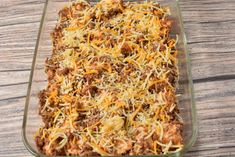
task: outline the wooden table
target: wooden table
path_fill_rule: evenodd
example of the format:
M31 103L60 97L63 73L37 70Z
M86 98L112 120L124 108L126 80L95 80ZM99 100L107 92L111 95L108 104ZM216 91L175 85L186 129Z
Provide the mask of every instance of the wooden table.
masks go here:
M185 29L188 39L188 43L192 64L192 70L196 96L196 104L198 112L199 128L199 133L197 142L191 150L186 156L191 157L216 157L235 156L235 61L235 0L182 0L180 3L184 20ZM25 100L32 60L40 21L45 0L1 0L0 7L0 156L7 156L11 157L16 156L20 157L31 156L22 143L21 131Z

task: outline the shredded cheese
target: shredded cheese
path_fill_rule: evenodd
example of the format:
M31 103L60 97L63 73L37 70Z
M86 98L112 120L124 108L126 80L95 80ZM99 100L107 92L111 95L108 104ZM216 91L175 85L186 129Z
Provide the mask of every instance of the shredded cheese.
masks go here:
M182 120L178 113L176 87L178 77L177 54L176 46L178 39L170 37L171 22L168 18L170 11L167 7L162 7L157 3L149 1L139 3L135 2L124 3L120 0L102 0L93 6L83 0L78 0L63 8L59 13L59 20L52 34L53 48L52 56L47 59L46 70L48 77L48 86L40 96L40 114L44 120L45 126L39 129L34 138L40 137L41 143L37 143L47 155L53 155L64 152L64 155L75 155L80 156L97 153L102 156L119 155L127 155L165 154L179 150L183 147L181 134L175 139L165 143L164 138L171 132L166 129L166 124L181 127L172 123L182 124ZM151 146L145 149L147 144ZM146 144L146 140L151 143ZM92 152L83 152L88 150Z

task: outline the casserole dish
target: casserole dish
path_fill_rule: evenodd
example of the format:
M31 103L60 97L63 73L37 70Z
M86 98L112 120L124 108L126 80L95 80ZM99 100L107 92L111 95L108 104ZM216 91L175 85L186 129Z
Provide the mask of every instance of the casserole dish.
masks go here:
M38 103L39 101L37 96L39 92L46 86L47 82L46 75L44 71L45 59L51 55L52 44L51 42L50 35L55 25L57 18L57 14L60 9L68 2L64 0L48 0L46 4L41 23L39 35L35 51L30 80L27 98L26 101L25 111L23 125L23 140L26 146L30 152L37 156L44 156L37 151L36 146L34 140L34 136L38 128L43 124L39 115L38 114ZM194 142L196 138L197 131L196 114L193 93L192 81L190 71L189 62L186 45L186 41L185 36L183 32L183 28L180 14L178 2L171 0L161 0L157 1L163 6L170 7L171 13L170 19L174 21L171 34L173 36L178 36L178 40L177 49L179 52L178 57L179 77L179 81L177 89L177 94L180 94L179 101L179 105L180 113L184 123L183 131L184 141L184 148L177 152L169 154L157 156L180 156L184 152L190 148ZM91 1L92 5L98 1Z

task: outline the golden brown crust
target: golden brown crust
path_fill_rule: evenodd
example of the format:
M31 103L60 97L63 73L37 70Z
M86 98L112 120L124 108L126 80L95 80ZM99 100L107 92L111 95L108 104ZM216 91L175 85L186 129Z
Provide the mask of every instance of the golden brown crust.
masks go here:
M90 6L87 2L80 0L62 9L59 13L59 20L52 34L53 47L52 56L46 60L46 71L48 78L48 87L39 93L40 107L39 113L42 117L45 126L40 128L35 138L36 143L40 151L48 155L77 155L81 156L134 155L141 155L164 154L179 150L183 147L182 130L182 125L179 119L178 114L176 91L176 84L178 79L177 52L175 48L176 40L169 36L172 24L168 17L170 10L152 2L136 3L124 3L120 0L103 0L94 6Z

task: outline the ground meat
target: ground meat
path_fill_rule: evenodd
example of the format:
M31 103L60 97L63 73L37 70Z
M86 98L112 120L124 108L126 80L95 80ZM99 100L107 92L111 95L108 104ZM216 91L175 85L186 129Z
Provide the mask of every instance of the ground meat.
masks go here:
M149 104L143 104L143 107L141 107L145 110L148 110L150 106Z
M55 74L55 70L51 69L48 69L47 73L48 79L48 81L52 80L54 78Z
M91 151L84 151L79 155L82 156L91 156L89 157L94 156L100 156L100 154L96 152L89 150Z
M170 72L167 77L168 78L168 82L174 87L175 87L177 79L177 75L171 72Z
M57 155L57 152L55 148L56 146L53 144L52 143L49 147L49 144L45 144L43 147L43 151L48 155L50 156L54 156Z
M70 155L74 155L72 156L77 155L78 155L82 152L81 151L76 145L71 146L68 150L68 154Z
M45 128L48 128L52 127L54 118L51 116L53 116L53 112L49 112L44 111L44 112L39 114L42 116L42 120L44 124Z
M51 59L47 58L45 62L46 64L46 68L45 72L47 73L49 83L55 76L56 70L58 67L59 66L55 64L53 60L54 59Z
M163 93L165 86L166 88L167 83L163 82L159 82L159 83L154 84L149 87L149 92L154 93L154 92L158 93L162 91Z
M119 74L121 72L124 67L124 64L115 64L114 66L115 72L116 70Z
M182 124L176 123L167 123L163 124L164 131L165 133L163 137L162 142L167 144L168 143L171 141L172 141L172 143L176 145L178 144L182 144L183 142L182 135L181 137L182 131Z
M39 108L39 115L43 116L42 117L42 119L44 123L46 128L50 127L51 125L52 127L52 123L51 123L53 118L52 117L53 113L49 112L51 111L46 111L42 112L42 108L43 109L46 102L46 99L47 95L46 90L41 90L43 91L40 91L39 95L38 93L40 107Z
M90 126L94 125L95 124L100 121L100 119L99 110L95 109L94 108L91 112L91 115L88 116L85 121L87 127Z
M108 38L107 36L106 39L105 43L104 43L106 47L112 47L110 40L109 36Z
M69 151L71 155L84 156L101 156L98 153L94 152L92 148L89 144L82 142L82 140L79 140L77 144L71 144L71 146L69 150Z
M135 143L132 148L129 154L132 156L134 155L143 154L144 150L143 149L139 144Z
M121 48L121 52L125 58L126 57L129 56L132 50L131 49L131 48L127 42L125 42Z
M163 18L164 13L161 11L154 9L153 12L153 14L161 19Z
M84 10L87 6L87 4L83 3L74 3L74 9L75 7L76 11L80 11Z
M111 17L115 15L116 15L122 11L118 8L112 8L107 12L106 17Z
M60 75L66 75L70 72L70 68L66 68L68 67L65 68L60 70L57 70L57 74Z
M154 141L159 139L159 134L155 132L154 132L152 136L152 140Z
M77 132L78 131L83 131L83 130L87 125L85 121L84 123L84 118L85 120L86 116L82 114L83 115L79 115L79 117L75 123L73 124Z
M145 40L144 36L143 35L139 36L136 40L136 43L139 44Z
M40 91L38 95L40 107L41 106L44 104L45 104L47 93L46 95L46 90L45 89L41 91Z
M81 92L82 95L87 95L91 94L91 96L93 96L98 92L98 88L95 86L85 85L82 90L82 94Z
M167 92L166 95L166 100L168 103L169 104L174 104L176 102L176 98L174 97L175 93L173 92Z
M123 1L121 0L103 0L102 3L103 7L102 5L103 13L101 16L101 19L105 21L106 20L111 18L119 13L123 12L121 11L123 10L119 7L123 7Z
M78 101L79 100L76 100L71 103L76 105L74 106L78 109L82 109L84 105L83 103Z
M59 11L59 14L61 22L66 22L70 17L68 16L71 16L71 12L69 7L65 7L64 9Z
M166 50L166 46L164 45L160 45L160 51L165 51Z
M90 22L88 26L90 29L94 29L95 28L95 24L92 22Z
M104 56L99 57L99 61L101 62L110 63L111 61L111 57L106 55L102 55Z
M39 150L39 151L43 151L43 147L45 143L44 144L44 139L43 141L41 137L42 135L43 134L39 134L39 135L35 137L35 139L36 145Z
M173 23L173 21L168 19L166 19L162 21L163 28L164 27L166 27L171 28L171 27Z
M85 79L87 83L88 81L88 84L92 84L91 83L96 77L97 79L99 75L96 73L94 74L88 74L84 75L84 79Z
M47 94L49 98L49 93L50 95L53 91L53 93L58 93L60 86L56 83L50 83L47 88ZM50 100L52 100L51 98Z
M97 40L95 41L99 40L103 40L104 38L104 34L103 33L99 31L95 31L95 32L91 34L90 39L91 40ZM99 42L99 44L100 44L100 43Z
M117 147L117 152L114 153L120 155L125 154L129 151L131 150L133 143L131 140L122 140L124 141L120 140L117 140L114 142L116 146L114 147Z
M51 36L53 39L53 46L57 48L58 50L58 44L57 44L62 37L63 36L62 33L62 27L61 29L62 23L59 27L58 25L51 34Z
M134 142L134 145L130 153L130 155L144 154L145 150L145 149L149 148L147 140L145 138L147 135L148 129L146 127L142 126L139 127L135 130L137 130L135 134L136 134L136 137L135 138L136 142Z

